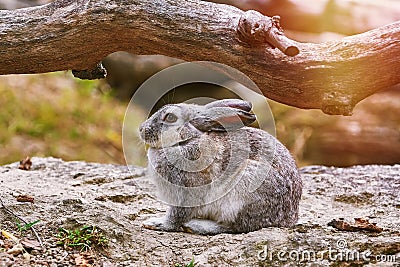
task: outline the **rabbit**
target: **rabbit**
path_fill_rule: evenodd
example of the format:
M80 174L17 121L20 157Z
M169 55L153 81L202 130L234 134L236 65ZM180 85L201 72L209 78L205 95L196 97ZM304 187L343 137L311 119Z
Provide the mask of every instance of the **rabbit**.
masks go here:
M288 150L274 137L261 129L246 127L256 120L256 116L251 112L252 106L250 102L238 99L227 99L215 101L205 105L188 104L184 103L165 105L139 126L140 137L148 147L148 171L156 186L158 198L167 203L169 207L165 216L160 218L151 218L144 221L142 226L149 229L164 231L181 231L204 235L213 235L223 233L245 233L272 226L281 227L292 227L297 222L299 203L302 192L302 182L295 161Z

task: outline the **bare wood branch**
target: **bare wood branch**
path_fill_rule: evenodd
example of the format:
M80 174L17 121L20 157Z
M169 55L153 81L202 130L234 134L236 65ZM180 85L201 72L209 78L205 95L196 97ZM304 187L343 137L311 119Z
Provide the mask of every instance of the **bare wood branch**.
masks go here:
M126 51L135 54L161 54L190 61L201 60L208 60L227 64L247 74L260 88L265 96L282 103L302 108L316 108L330 114L351 114L354 105L366 97L380 90L385 89L400 82L400 64L398 58L400 54L400 21L362 34L344 38L340 41L319 44L299 43L292 41L301 53L293 57L288 56L267 44L253 45L240 40L237 30L240 19L246 13L234 7L201 1L191 0L183 2L175 0L95 0L60 0L44 6L11 11L0 11L0 74L23 73L40 73L61 70L95 70L98 63L107 55L116 51Z

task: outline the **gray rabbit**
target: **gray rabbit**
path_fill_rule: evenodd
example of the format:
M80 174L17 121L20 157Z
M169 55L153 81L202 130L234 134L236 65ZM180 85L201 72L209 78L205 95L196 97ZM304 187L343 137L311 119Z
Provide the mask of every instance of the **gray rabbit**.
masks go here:
M166 231L183 231L207 235L222 233L240 233L252 231L271 226L292 227L298 219L298 208L302 190L302 182L295 162L287 149L275 138L266 132L259 129L246 127L257 119L251 111L251 103L237 99L216 100L204 106L184 103L164 106L143 123L139 128L141 137L148 146L148 170L157 187L158 197L170 206L165 216L160 218L150 218L143 223L144 228Z

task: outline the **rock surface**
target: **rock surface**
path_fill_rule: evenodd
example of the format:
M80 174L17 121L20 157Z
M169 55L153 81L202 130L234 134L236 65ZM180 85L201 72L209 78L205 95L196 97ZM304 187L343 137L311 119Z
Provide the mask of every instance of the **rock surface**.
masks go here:
M29 261L21 255L6 254L4 247L8 240L0 236L0 266L76 266L77 250L70 250L58 245L56 236L60 227L70 229L86 225L96 226L109 239L109 247L103 250L92 250L93 262L90 266L184 266L194 259L198 266L386 266L400 265L400 166L357 166L349 168L332 168L320 166L310 166L301 169L304 185L299 224L292 229L268 228L245 234L224 234L213 236L201 236L184 233L164 233L141 228L142 221L153 216L161 216L167 207L152 196L154 189L146 177L144 169L124 166L79 162L67 162L53 158L33 158L31 171L18 170L19 162L0 167L0 196L6 207L29 222L41 220L35 227L45 246L43 251L32 250ZM359 217L366 219L384 229L381 233L341 231L327 225L331 220L342 218L350 222ZM0 211L0 229L10 231L20 238L14 218L2 207ZM17 195L29 195L34 197L34 203L16 202ZM21 234L33 239L30 231Z

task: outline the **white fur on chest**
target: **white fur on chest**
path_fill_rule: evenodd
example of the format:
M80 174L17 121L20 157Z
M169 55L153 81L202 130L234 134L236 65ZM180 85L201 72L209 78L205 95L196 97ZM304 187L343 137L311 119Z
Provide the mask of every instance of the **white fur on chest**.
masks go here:
M236 195L236 190L234 189L227 194L221 198L215 201L210 203L203 206L197 207L195 208L194 217L201 219L208 219L213 220L217 222L235 222L237 215L243 207L244 203L240 197Z

